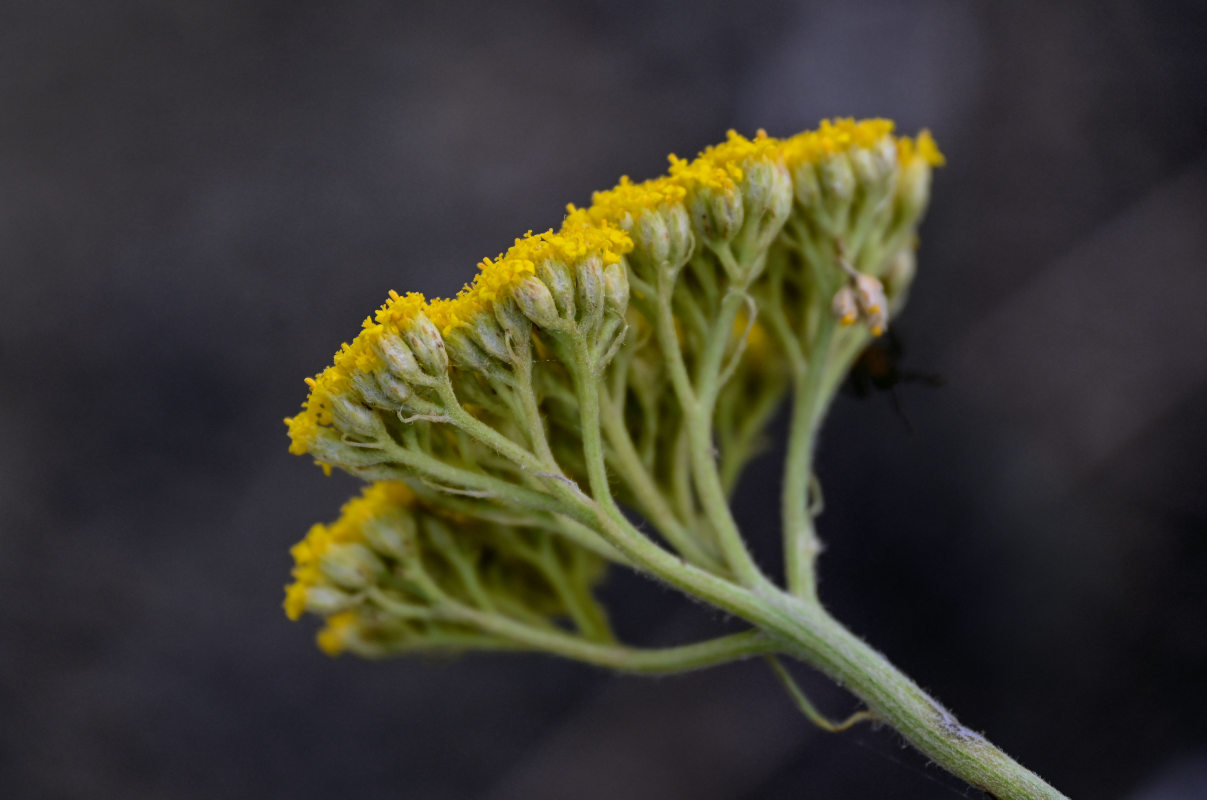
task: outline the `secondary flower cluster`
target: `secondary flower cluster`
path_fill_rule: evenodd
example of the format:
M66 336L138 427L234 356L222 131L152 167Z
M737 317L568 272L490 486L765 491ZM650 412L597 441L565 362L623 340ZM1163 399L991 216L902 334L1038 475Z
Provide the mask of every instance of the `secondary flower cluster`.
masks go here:
M625 178L583 208L570 207L560 230L526 234L498 258L483 260L473 281L451 300L394 293L314 379L300 414L286 420L294 451L376 483L332 527L316 526L294 552L297 565L285 605L293 619L306 610L329 618L319 641L326 650L378 653L436 646L492 646L498 642L450 607L533 627L567 624L586 637L607 630L589 592L604 560L632 564L632 553L599 527L627 507L649 522L661 545L694 566L725 577L743 569L714 498L732 489L789 386L812 386L822 407L861 346L886 328L913 278L916 227L928 198L930 171L944 161L930 136L896 137L889 121L842 119L786 139L733 134L690 161L671 156L668 175L638 183ZM535 569L533 552L553 552Z

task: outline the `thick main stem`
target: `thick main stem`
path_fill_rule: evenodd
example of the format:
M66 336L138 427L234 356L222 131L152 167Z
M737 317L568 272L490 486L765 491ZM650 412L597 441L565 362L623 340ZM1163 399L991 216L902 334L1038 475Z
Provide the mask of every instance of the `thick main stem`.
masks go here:
M862 699L877 718L894 728L922 753L949 772L1001 800L1068 800L1067 797L975 732L967 728L884 657L827 614L821 606L772 589L761 593L762 607L750 619L779 641L786 651L818 669Z

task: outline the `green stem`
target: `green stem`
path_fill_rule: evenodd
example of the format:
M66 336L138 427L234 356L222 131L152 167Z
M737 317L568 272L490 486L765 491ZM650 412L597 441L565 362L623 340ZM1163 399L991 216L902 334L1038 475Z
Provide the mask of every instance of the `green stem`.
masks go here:
M1061 793L972 730L960 724L956 718L881 655L814 604L776 591L775 595L763 595L767 602L752 620L781 642L785 650L814 666L864 701L875 718L892 726L923 754L956 776L1002 800L1068 800Z
M830 314L823 314L811 349L812 355L803 374L794 374L794 395L782 491L782 507L786 581L790 592L802 597L816 599L815 562L820 546L813 523L808 494L817 431L830 395L824 392L826 367L834 331L838 323Z
M574 635L554 630L538 629L495 615L483 614L464 607L447 612L449 618L512 641L525 647L540 650L598 666L637 674L663 674L684 672L759 655L770 651L771 645L767 637L759 631L748 631L688 645L666 648L644 649L593 642Z
M630 438L619 408L605 392L600 397L601 421L619 473L640 505L639 510L659 531L674 548L694 563L715 571L720 567L711 556L692 539L690 533L675 515L653 478L646 469Z
M715 381L723 351L723 343L706 348L707 356L701 362L710 366L715 361L712 378L701 381L700 392L692 385L675 331L671 302L673 275L669 269L663 269L659 276L656 330L660 346L667 362L673 386L685 416L693 476L700 501L708 515L722 552L729 566L745 585L756 585L764 578L747 550L734 520L716 467L712 438L712 404L715 400ZM743 303L742 295L726 296L721 317L715 324L728 337L734 320ZM708 374L703 366L700 375Z

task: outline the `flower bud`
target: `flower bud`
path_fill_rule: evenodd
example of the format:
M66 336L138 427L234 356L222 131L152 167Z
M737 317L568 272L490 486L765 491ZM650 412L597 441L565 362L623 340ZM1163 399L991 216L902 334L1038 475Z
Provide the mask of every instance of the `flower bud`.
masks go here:
M483 351L493 358L506 363L511 361L512 353L506 341L503 329L495 317L482 313L475 316L469 330L474 340Z
M376 438L384 432L383 426L377 414L367 408L358 401L343 394L331 395L329 404L335 426L339 430L345 434L367 438Z
M575 289L573 277L569 267L561 261L546 260L537 266L537 276L547 286L554 301L559 314L562 318L571 320L575 318Z
M913 247L908 246L899 250L890 258L883 277L886 292L895 297L899 295L908 288L912 281L916 272L916 257Z
M531 323L512 298L502 298L493 304L495 318L501 328L503 335L508 338L513 345L527 340L531 334Z
M444 338L446 349L454 365L459 368L485 373L496 370L496 366L482 349L474 342L465 328L461 327L450 331Z
M420 366L431 375L439 375L448 369L448 359L443 340L438 329L424 314L419 313L410 322L403 334L406 342Z
M410 349L399 336L391 332L386 332L372 340L372 347L388 370L396 376L405 380L414 380L423 374L415 357Z
M896 161L896 152L891 140L886 138L871 148L854 148L848 154L856 178L865 191L876 192L884 187L895 173Z
M638 262L646 260L655 271L667 264L677 268L689 258L694 247L694 240L691 216L681 203L672 203L641 212L629 232L634 242Z
M519 308L527 318L539 327L548 328L557 327L561 320L552 294L547 286L534 276L527 276L518 282L512 291L512 296Z
M855 195L856 179L849 159L844 155L833 155L820 162L818 169L820 186L822 191L823 205L829 218L831 232L837 233L846 226L851 203Z
M376 374L376 381L382 393L388 401L386 408L395 409L400 405L410 400L413 394L411 386L390 373L383 370Z
M811 163L805 162L796 167L793 172L793 182L796 201L807 210L814 210L820 208L822 192L816 169Z
M347 610L358 604L359 600L334 587L326 585L308 586L305 590L305 610L312 613L325 616Z
M630 295L630 287L625 266L621 263L615 263L607 266L603 272L603 284L604 298L607 309L623 317L627 309Z
M382 458L379 450L351 445L344 442L342 434L333 428L322 427L317 429L312 437L307 442L307 451L314 459L322 464L337 466L349 470L365 467L380 463Z
M353 591L361 590L373 584L385 571L385 567L377 556L365 546L357 543L334 545L323 555L319 562L319 569L326 578L341 588Z
M632 235L636 246L640 247L655 265L660 265L668 261L671 248L669 231L663 215L654 211L644 211L636 218Z
M898 184L897 203L900 221L907 225L913 225L924 211L928 203L932 169L929 164L921 158L911 159L904 167Z
M691 200L691 216L697 233L706 240L717 242L728 241L737 235L745 218L745 211L742 192L734 187L727 191L702 188L697 190Z
M372 373L368 373L358 370L352 370L349 375L349 382L355 391L362 399L364 403L373 408L388 409L392 410L396 406L381 389L376 379Z
M575 280L577 287L577 299L580 313L584 319L592 317L599 313L603 303L604 284L603 263L599 255L590 255L580 260L575 269Z
M417 526L414 516L409 513L395 512L368 519L362 525L362 532L367 544L376 552L403 562L414 555L417 530Z
M743 190L745 213L745 220L739 243L743 260L754 260L753 254L764 252L779 234L792 209L793 189L791 177L782 165L768 161L757 161L746 166Z

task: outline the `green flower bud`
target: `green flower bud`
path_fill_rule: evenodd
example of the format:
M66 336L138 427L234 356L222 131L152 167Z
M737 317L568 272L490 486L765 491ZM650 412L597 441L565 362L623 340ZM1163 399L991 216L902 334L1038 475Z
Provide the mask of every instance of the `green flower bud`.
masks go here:
M532 275L522 279L513 289L512 296L519 308L527 318L540 328L556 328L561 321L553 296L547 285Z
M603 284L604 298L607 309L623 317L627 309L630 295L630 287L625 266L619 262L606 266L603 272Z
M386 408L394 409L410 400L413 395L411 386L390 373L383 370L376 374L377 383L382 393L387 400Z
M344 395L335 395L330 398L330 406L333 419L336 428L345 434L372 439L376 438L385 432L381 421L377 414L364 406L357 400Z
M399 512L381 515L371 518L362 524L362 533L368 545L376 552L399 561L405 561L415 555L416 549L417 524L412 514Z
M850 160L844 155L834 155L823 160L818 167L819 182L822 192L823 206L829 219L831 233L838 233L846 227L851 204L856 191L856 178Z
M670 234L666 221L662 214L652 211L645 211L638 216L634 223L634 228L632 233L635 245L640 247L653 263L657 265L667 262L671 251Z
M690 204L692 221L696 232L704 239L715 242L729 241L737 235L745 218L745 212L742 193L735 188L729 191L719 191L706 188L695 191Z
M418 363L429 375L438 375L446 371L449 363L443 340L438 329L423 313L415 315L404 334L405 340Z
M514 300L509 298L494 303L495 320L499 323L503 335L509 339L513 346L527 341L531 334L531 323Z
M896 297L908 288L912 281L916 272L916 257L913 247L906 247L897 251L889 260L883 278L886 292L891 296Z
M932 170L930 165L922 159L914 159L905 166L900 178L897 195L898 224L911 226L920 218L928 203Z
M766 161L760 161L748 165L745 169L745 176L742 194L744 198L745 219L740 237L741 248L745 257L765 251L777 237L792 210L793 188L791 176L782 165Z
M353 591L361 590L375 583L385 573L385 567L377 556L365 546L357 543L350 543L332 546L319 561L319 569L326 578L341 588Z
M565 263L559 261L547 260L537 266L537 276L547 286L554 301L560 316L565 319L571 320L575 319L575 289L573 277L569 268Z
M504 363L509 363L513 356L511 350L508 346L503 329L496 318L483 314L477 314L470 329L471 334L476 342L486 354Z
M634 221L629 232L635 244L633 263L639 268L647 265L655 271L666 265L677 268L687 261L694 247L694 240L691 217L684 206L676 203L641 212Z
M319 462L343 468L350 471L379 464L382 460L381 450L373 448L359 447L345 443L341 432L332 428L320 428L307 443L307 452Z
M372 345L374 350L388 370L398 377L408 381L422 377L423 373L413 353L400 337L392 333L384 333L373 341Z
M603 263L601 258L597 255L591 255L579 261L575 269L575 282L577 286L577 299L580 313L583 319L589 319L599 314L603 305L604 284Z
M811 211L820 208L822 192L816 169L811 163L805 162L794 169L792 176L796 201L804 208Z
M848 154L855 175L860 185L869 193L883 194L883 190L896 174L896 150L891 139L886 138L871 148L854 148Z
M489 357L473 340L465 328L458 328L449 332L444 338L445 345L452 362L458 368L487 373L498 370L498 366Z
M381 389L373 374L363 372L359 370L353 370L348 377L353 388L366 404L371 407L392 410L397 404L392 402Z
M316 614L326 616L350 609L359 603L358 599L334 587L325 585L308 586L305 591L305 606L307 611Z

